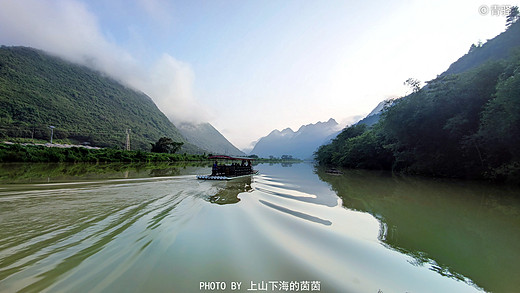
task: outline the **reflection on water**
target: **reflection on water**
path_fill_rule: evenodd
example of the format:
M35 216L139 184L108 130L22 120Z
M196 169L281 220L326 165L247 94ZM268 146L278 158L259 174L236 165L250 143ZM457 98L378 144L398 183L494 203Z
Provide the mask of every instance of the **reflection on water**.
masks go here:
M475 283L480 287L493 292L514 292L520 288L520 280L517 276L520 271L520 255L518 251L520 240L520 191L514 187L501 187L481 183L392 176L390 173L353 170L345 170L343 176L331 175L319 169L318 174L321 179L331 184L332 189L342 198L344 206L351 209L370 213L381 221L382 227L381 240L391 248L414 257L416 265L426 265L441 275Z
M346 172L342 175L328 175L308 164L287 166L263 164L257 165L261 174L229 181L198 181L194 175L210 173L209 166L99 166L102 174L96 174L93 165L71 165L49 165L47 174L43 165L2 166L0 180L0 292L199 292L200 281L226 281L228 293L232 282L241 282L241 292L248 292L252 283L275 281L318 281L323 292L477 292L482 289L497 292L510 292L519 287L516 278L519 260L517 254L519 205L516 191L458 182L452 183L392 176L370 172Z
M209 166L207 162L179 162L169 163L77 163L76 164L66 163L0 163L0 184L5 183L39 183L80 181L106 179L131 178L142 178L166 176L173 176L191 174L198 174L200 169Z
M212 203L221 204L231 204L238 203L240 200L238 196L240 193L252 191L251 185L252 181L252 176L247 176L243 177L236 178L232 180L219 181L215 181L213 185L217 186L219 190L216 194L209 197L209 201Z

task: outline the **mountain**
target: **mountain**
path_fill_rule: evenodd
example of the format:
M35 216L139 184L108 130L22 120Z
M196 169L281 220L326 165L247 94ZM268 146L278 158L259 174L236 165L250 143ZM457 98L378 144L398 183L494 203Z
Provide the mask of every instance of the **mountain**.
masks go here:
M475 45L471 45L469 52L450 65L448 69L440 75L440 77L452 74L462 73L482 65L487 62L508 59L512 53L512 51L520 47L520 27L517 23L508 28L509 29L483 44ZM376 108L363 119L356 123L359 124L364 124L368 126L372 126L379 121L380 115L386 101L386 100L379 104Z
M520 154L517 149L520 143L520 42L511 40L518 39L520 31L520 21L511 25L506 31L482 46L474 48L466 55L451 65L448 71L440 75L418 91L394 101L381 117L377 127L369 127L361 123L345 128L331 143L320 147L316 154L317 162L326 165L337 165L348 168L385 169L410 174L438 177L467 178L501 181L508 181L517 185L520 181Z
M366 117L354 124L364 124L369 127L375 124L379 121L381 114L385 106L385 105L389 103L389 100L384 100L377 105Z
M244 156L245 154L228 141L224 136L209 123L201 123L197 124L187 123L178 123L177 126L183 136L189 141L202 149L206 150L208 153L217 154L237 156Z
M325 122L319 122L314 124L310 124L302 126L295 133L292 129L288 128L281 131L277 130L273 130L270 134L260 139L256 144L250 153L263 157L270 157L268 156L280 157L283 155L291 155L296 158L305 159L311 159L315 150L321 145L331 140L338 132L338 123L332 118Z
M462 73L482 65L487 62L492 61L503 60L509 58L512 53L512 51L520 47L520 27L517 23L511 26L504 32L483 44L475 45L471 45L469 52L450 65L448 69L440 75L440 77L452 74ZM383 101L363 119L356 124L364 124L368 126L372 126L379 121L380 115L386 101Z
M514 49L520 47L520 26L518 22L512 25L504 32L483 44L477 45L472 45L468 53L463 56L453 63L449 67L441 76L460 73L464 72L477 67L489 61L503 60L509 57Z
M53 135L55 139L67 139L74 143L88 143L95 146L122 148L126 143L126 129L131 129L130 136L131 149L150 150L150 144L165 136L184 143L182 151L193 153L202 152L199 148L187 142L179 131L157 107L148 95L123 86L118 82L86 67L70 63L39 50L25 47L11 47L1 46L0 51L0 137L18 137L43 139L47 140L50 136L50 125L55 127Z

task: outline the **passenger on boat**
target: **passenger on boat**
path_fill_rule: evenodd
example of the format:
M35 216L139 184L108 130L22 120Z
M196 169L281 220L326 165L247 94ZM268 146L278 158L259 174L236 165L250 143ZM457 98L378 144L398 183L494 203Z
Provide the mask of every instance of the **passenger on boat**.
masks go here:
M219 162L215 161L212 168L212 176L213 176L217 175L218 167L218 163Z

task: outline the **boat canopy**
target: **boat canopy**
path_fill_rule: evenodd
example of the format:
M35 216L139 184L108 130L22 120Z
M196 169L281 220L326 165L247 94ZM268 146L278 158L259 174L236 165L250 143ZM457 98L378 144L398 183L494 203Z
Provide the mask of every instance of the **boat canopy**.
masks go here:
M212 155L214 156L210 156L209 159L213 159L230 160L240 160L251 161L255 160L254 158L246 157L236 157L221 155Z

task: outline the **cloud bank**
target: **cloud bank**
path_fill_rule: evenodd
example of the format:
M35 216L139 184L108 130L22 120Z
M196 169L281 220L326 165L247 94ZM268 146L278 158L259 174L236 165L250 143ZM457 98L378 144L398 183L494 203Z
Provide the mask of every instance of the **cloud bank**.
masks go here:
M103 33L96 16L90 11L85 3L75 0L61 0L51 1L29 0L20 1L0 0L0 45L27 46L43 50L75 63L81 64L102 72L126 85L143 92L150 96L165 115L175 123L183 121L190 122L202 122L207 120L209 111L196 100L193 93L194 74L189 64L182 62L167 54L163 54L154 64L148 66L115 43L110 41ZM147 6L150 13L159 14L161 1L152 1ZM167 17L163 14L162 21Z

